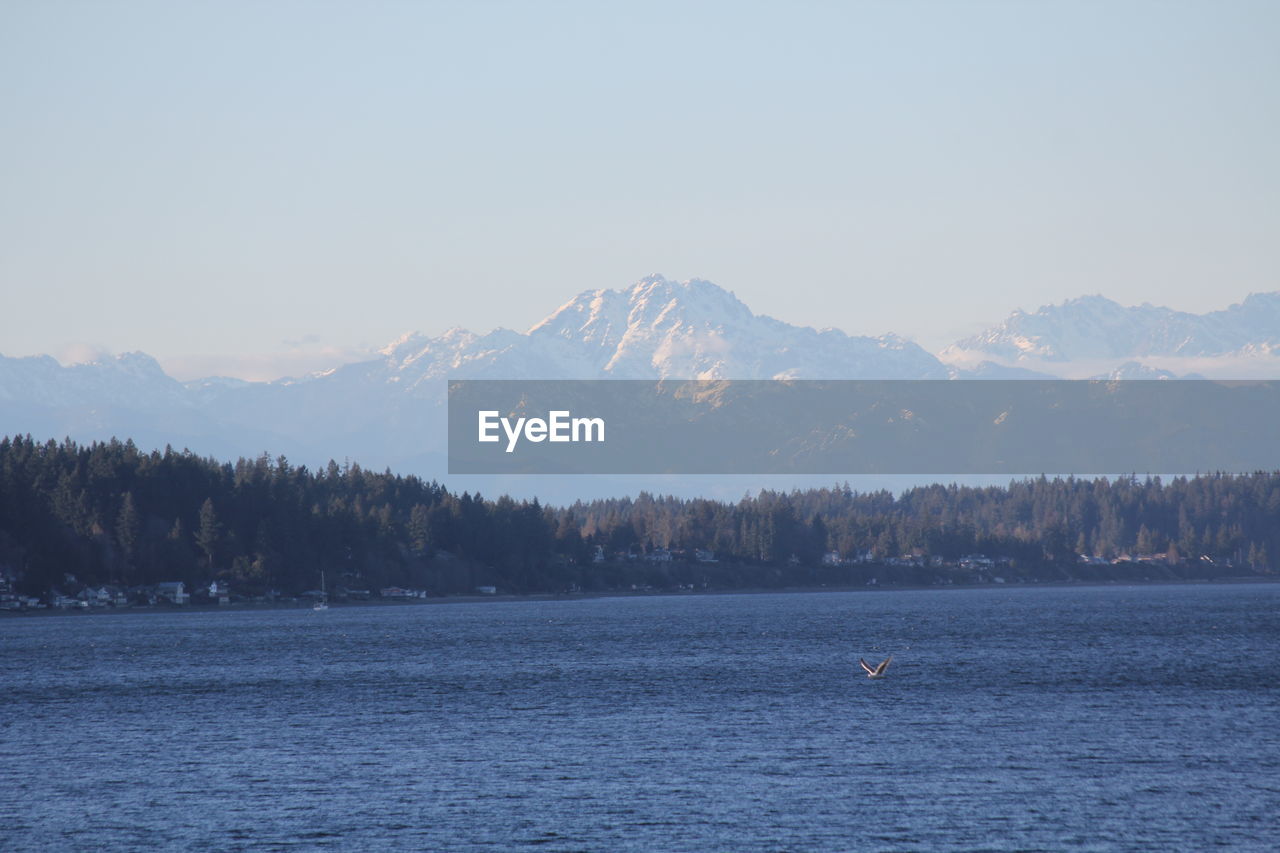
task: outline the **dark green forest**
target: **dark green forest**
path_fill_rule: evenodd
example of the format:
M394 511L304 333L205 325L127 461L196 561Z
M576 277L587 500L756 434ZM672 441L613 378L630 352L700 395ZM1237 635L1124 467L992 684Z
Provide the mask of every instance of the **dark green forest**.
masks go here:
M169 449L145 453L128 440L81 445L20 436L0 440L0 570L20 592L37 596L78 583L138 587L179 580L194 586L224 579L238 596L294 595L318 587L323 572L331 591L409 587L437 595L468 593L483 585L511 593L605 590L839 585L869 582L940 583L990 580L1091 580L1269 575L1280 557L1280 472L1174 478L1026 479L1001 487L927 486L904 491L859 493L843 486L785 493L766 491L732 502L646 495L549 507L535 501L452 493L439 483L332 462L318 471L266 456L229 463Z

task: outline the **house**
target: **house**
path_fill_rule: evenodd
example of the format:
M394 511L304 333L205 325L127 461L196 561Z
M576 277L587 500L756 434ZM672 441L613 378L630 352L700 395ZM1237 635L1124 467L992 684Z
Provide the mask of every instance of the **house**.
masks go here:
M476 586L476 593L483 595L494 595L498 592L495 586L488 585Z
M157 585L156 592L158 599L165 600L177 605L181 605L186 604L189 600L189 595L185 590L185 584L181 581L174 582L163 582Z
M843 561L838 551L829 551L824 553L821 561L823 565L832 566L840 565Z
M108 587L103 586L98 588L87 587L82 590L77 597L89 607L104 607L109 606L112 602L113 597L112 592Z
M701 563L714 563L718 562L714 551L702 549L695 549L695 559Z
M662 548L658 548L645 555L645 560L653 562L671 562L673 558L671 553L668 549Z
M214 580L210 584L208 590L210 598L217 601L221 605L226 605L230 603L230 597L229 584L225 581Z
M124 591L118 587L107 585L96 588L88 587L79 594L81 599L86 601L90 607L127 606L128 598Z

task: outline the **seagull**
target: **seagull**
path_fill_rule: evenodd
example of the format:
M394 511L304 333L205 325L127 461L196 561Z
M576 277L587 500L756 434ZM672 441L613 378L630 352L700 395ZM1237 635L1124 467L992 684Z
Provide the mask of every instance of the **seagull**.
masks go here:
M868 677L873 679L883 677L888 666L891 661L893 656L891 655L874 668L865 661L865 659L860 658L859 663L866 672Z

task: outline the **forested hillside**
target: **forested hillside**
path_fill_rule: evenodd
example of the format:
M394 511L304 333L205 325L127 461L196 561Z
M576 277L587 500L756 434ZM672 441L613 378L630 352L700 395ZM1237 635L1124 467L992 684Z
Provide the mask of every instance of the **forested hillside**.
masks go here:
M1280 555L1280 472L1171 479L1032 479L990 488L931 486L893 493L858 493L844 487L783 493L766 491L734 503L643 495L553 508L530 502L452 493L438 483L332 463L319 472L266 456L229 463L174 451L144 453L127 440L87 445L16 437L0 440L0 571L30 596L78 582L138 587L178 579L193 585L224 579L238 595L294 594L317 587L323 572L331 589L375 590L394 585L442 594L469 592L482 585L510 592L689 587L704 588L861 583L869 578L914 583L964 582L1000 574L1015 580L1124 579L1135 577L1205 577L1270 573Z

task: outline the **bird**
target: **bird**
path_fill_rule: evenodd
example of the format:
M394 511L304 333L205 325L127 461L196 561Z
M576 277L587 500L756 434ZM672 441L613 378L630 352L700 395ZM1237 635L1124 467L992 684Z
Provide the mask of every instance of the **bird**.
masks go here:
M874 668L862 658L859 659L859 663L866 672L868 677L873 679L883 677L887 668L893 657L892 654Z

